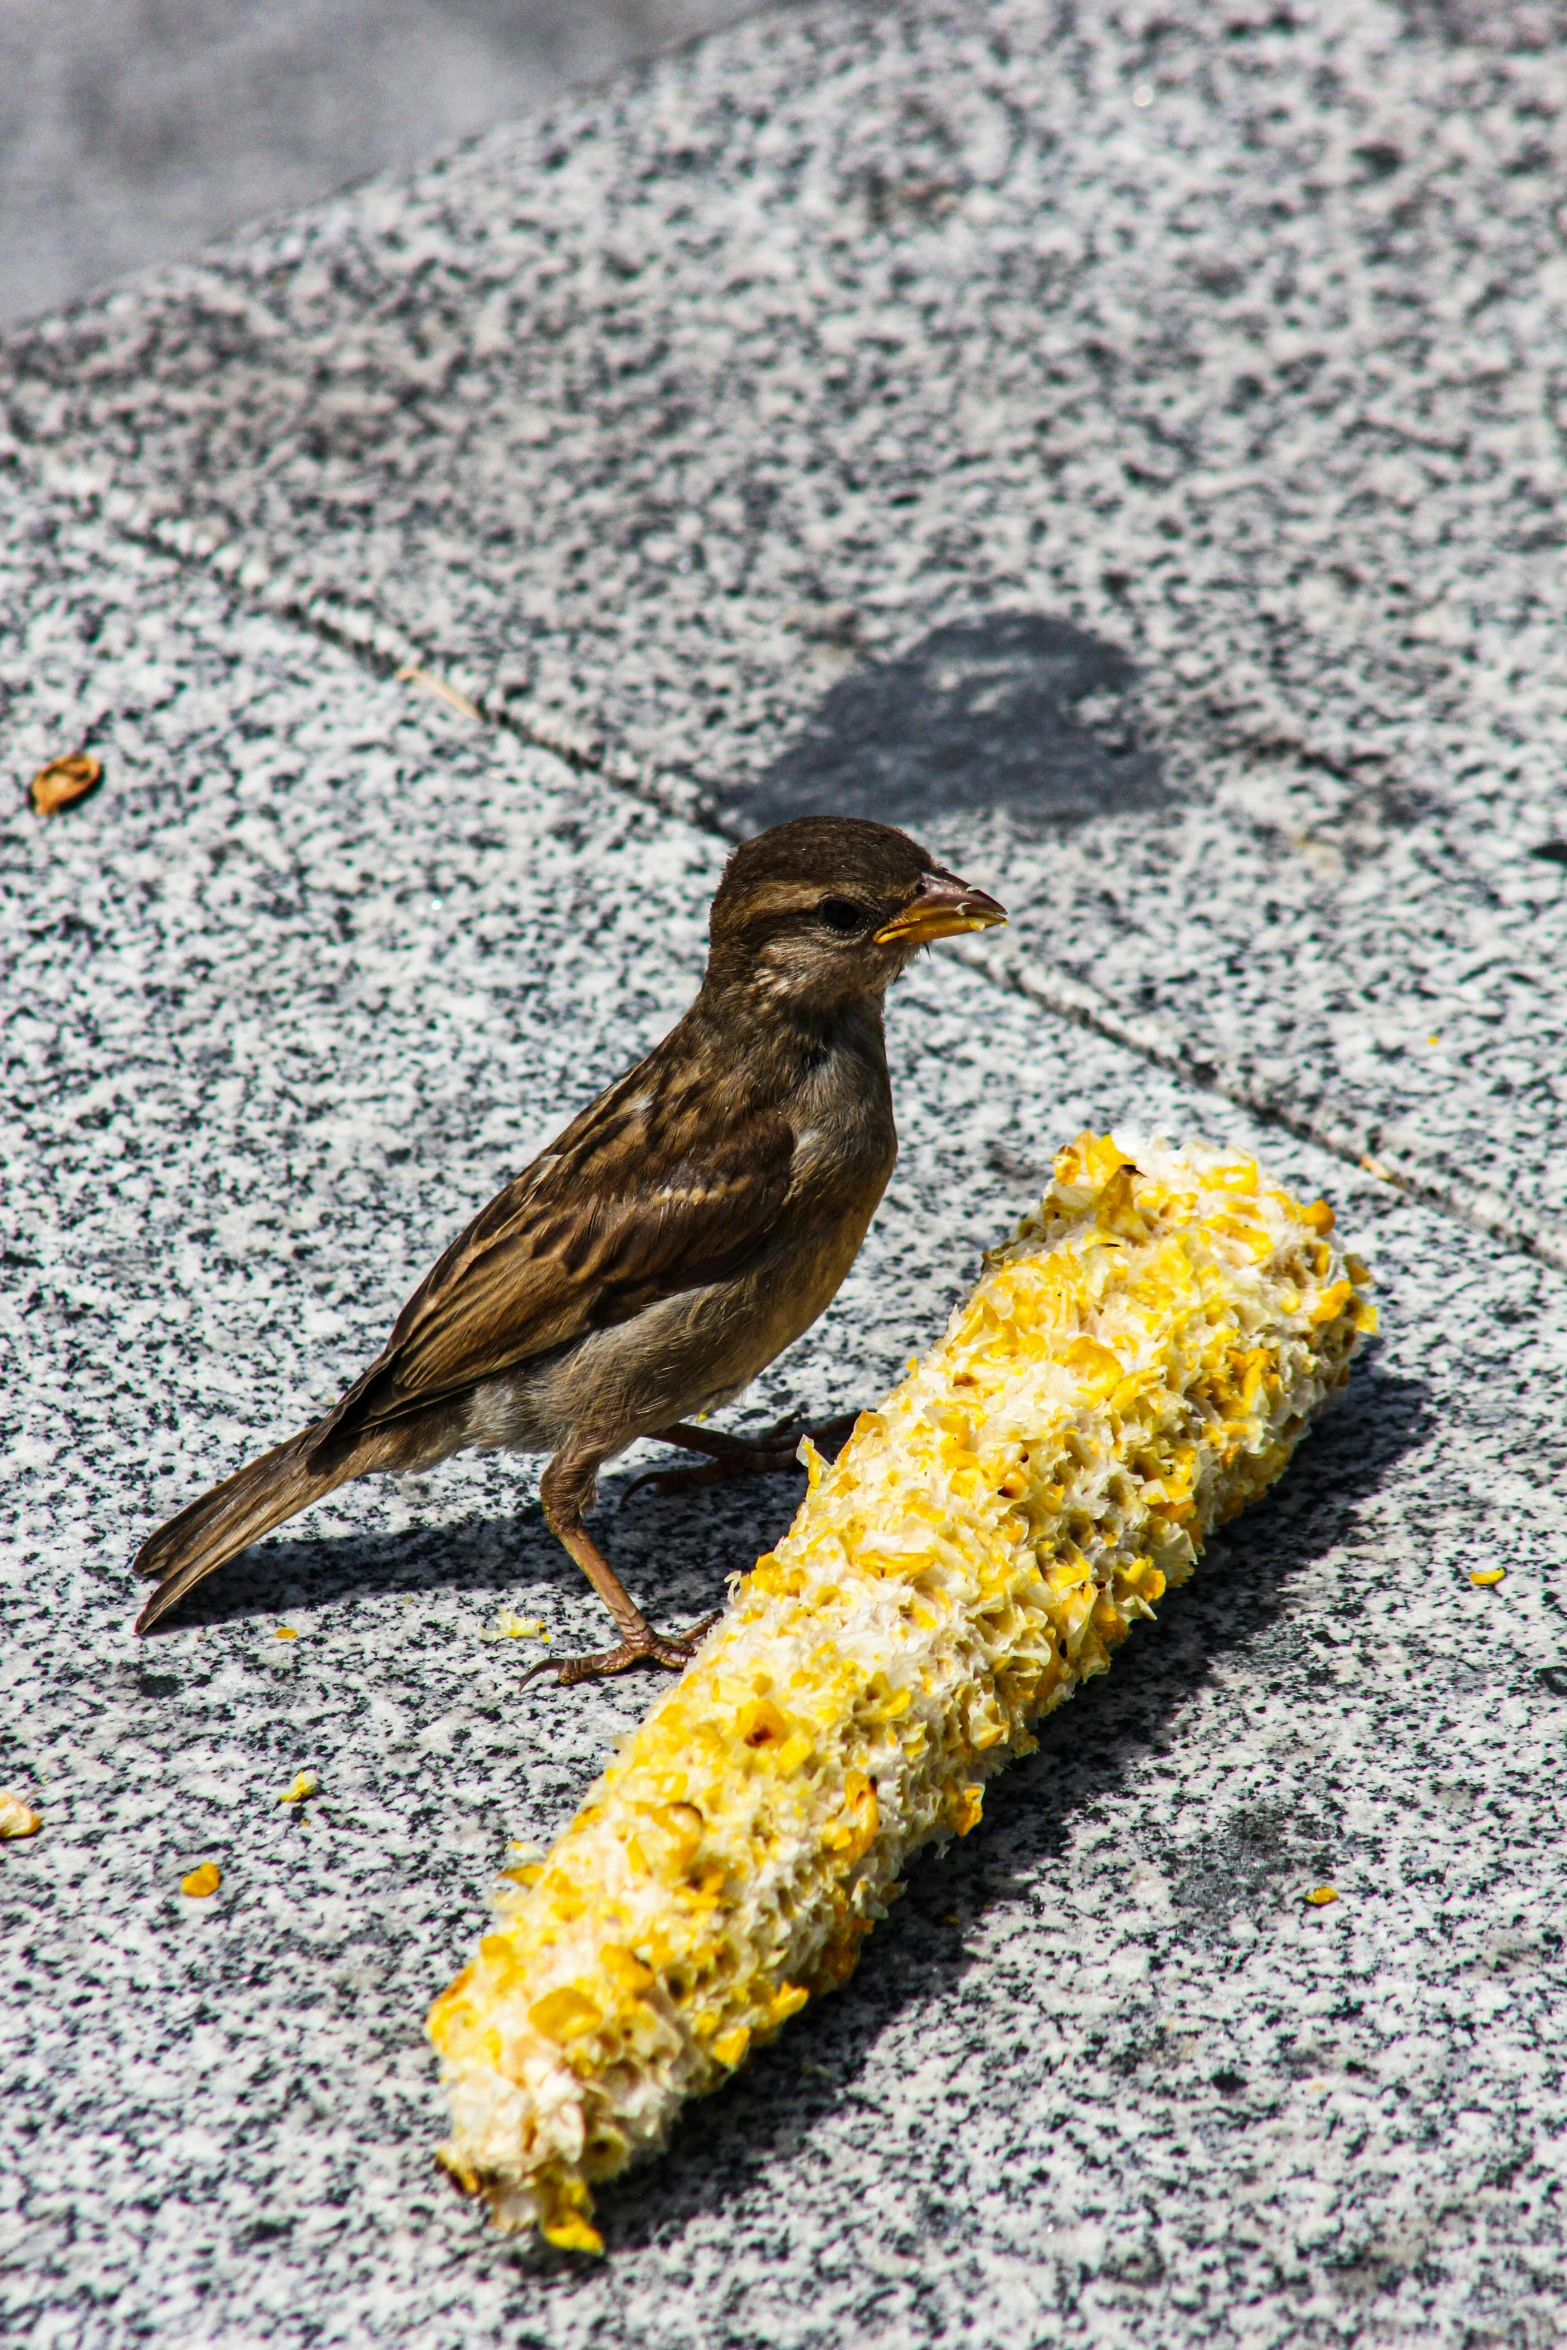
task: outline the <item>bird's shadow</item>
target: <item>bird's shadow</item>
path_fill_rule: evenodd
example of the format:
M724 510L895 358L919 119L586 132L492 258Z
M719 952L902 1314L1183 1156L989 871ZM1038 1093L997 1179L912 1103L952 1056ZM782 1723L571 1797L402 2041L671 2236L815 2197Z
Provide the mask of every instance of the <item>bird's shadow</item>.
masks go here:
M1114 1799L1150 1757L1171 1753L1170 1724L1226 1652L1261 1651L1287 1613L1291 1583L1336 1546L1355 1545L1359 1515L1399 1460L1422 1441L1431 1419L1427 1388L1380 1367L1374 1348L1356 1367L1349 1393L1268 1497L1214 1538L1193 1583L1165 1597L1157 1626L1140 1626L1105 1675L1042 1725L1038 1753L989 1784L981 1831L914 1864L905 1896L870 1940L845 1994L814 2007L727 2086L678 2124L666 2155L600 2192L599 2215L611 2252L676 2237L694 2215L731 2206L774 2160L807 2140L821 2118L853 2101L854 2088L891 2019L908 2006L953 1997L969 1969L987 1962L964 1945L982 1910L1031 1893L1052 1856L1065 1851L1076 1815ZM1342 1835L1332 1794L1290 1810L1261 1805L1193 1846L1165 1940L1226 1930L1229 1916L1291 1873L1326 1871L1322 1839ZM570 2257L527 2246L511 2255L548 2270L570 2269Z
M587 1592L581 1572L549 1530L522 1471L514 1511L481 1511L456 1520L336 1533L299 1531L255 1544L196 1587L178 1609L151 1629L148 1640L183 1629L269 1619L305 1604L322 1609L365 1596L413 1596L448 1590L487 1599L515 1594L519 1586L551 1586L575 1600ZM591 1530L648 1607L699 1610L723 1603L725 1576L780 1535L804 1488L804 1471L728 1483L667 1500L646 1492L626 1500L640 1463L605 1476ZM431 1499L438 1498L438 1470L428 1480ZM657 1465L679 1467L683 1456L672 1456Z

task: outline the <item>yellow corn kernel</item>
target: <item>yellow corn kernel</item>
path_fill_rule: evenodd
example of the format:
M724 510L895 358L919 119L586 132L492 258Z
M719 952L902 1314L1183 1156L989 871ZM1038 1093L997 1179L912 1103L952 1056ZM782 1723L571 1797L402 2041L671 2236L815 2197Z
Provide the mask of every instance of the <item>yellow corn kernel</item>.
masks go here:
M966 1836L982 1817L983 1791L979 1785L964 1785L956 1792L948 1808L947 1822L957 1835Z
M788 1725L776 1705L764 1696L742 1707L735 1720L735 1734L740 1743L754 1750L772 1745L776 1750L787 1742L789 1735Z
M599 1951L600 1963L605 1973L621 1992L629 1996L637 1996L656 1980L651 1970L637 1959L634 1953L619 1945L605 1943Z
M590 2221L580 2213L568 2211L556 2217L543 2219L540 2229L547 2241L558 2248L597 2255L603 2252L603 2238Z
M540 2226L545 2239L558 2248L596 2254L603 2252L603 2241L590 2219L591 2202L587 2191L577 2179L556 2179L548 2181L541 2203Z
M528 2010L528 2017L535 2030L552 2040L569 2041L594 2028L603 2021L602 2011L592 1999L571 1986L565 1986L532 2003ZM486 1937L487 1942L498 1937Z
M526 1900L505 1888L499 1930L430 2016L454 2113L446 2165L485 2194L500 2227L539 2226L552 2243L595 2250L590 2187L661 2144L683 2099L710 2090L812 1998L843 1982L919 1847L977 1827L988 1777L1035 1744L1032 1726L1109 1660L1131 1626L1191 1572L1207 1534L1279 1476L1312 1414L1343 1384L1368 1318L1366 1270L1342 1254L1326 1202L1298 1203L1237 1155L1083 1134L1058 1157L1053 1188L987 1265L945 1334L828 1464L805 1447L811 1487L787 1535L740 1581L722 1622L591 1790Z

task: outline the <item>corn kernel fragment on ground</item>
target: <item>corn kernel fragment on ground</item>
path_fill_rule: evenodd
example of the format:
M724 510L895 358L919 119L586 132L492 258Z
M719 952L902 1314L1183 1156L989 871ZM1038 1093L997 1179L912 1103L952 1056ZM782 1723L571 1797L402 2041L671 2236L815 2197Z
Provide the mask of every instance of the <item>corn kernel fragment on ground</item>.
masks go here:
M537 2222L554 2244L596 2251L589 2186L661 2144L683 2099L713 2088L813 1996L842 1983L917 1848L979 1822L985 1777L1035 1744L1029 1726L1107 1664L1131 1625L1191 1572L1206 1534L1278 1477L1317 1408L1345 1381L1358 1338L1376 1325L1364 1267L1338 1250L1327 1204L1296 1202L1246 1158L1082 1135L1057 1158L1054 1185L954 1315L944 1338L855 1432L832 1468L810 1458L810 1491L787 1535L744 1579L721 1626L602 1777L546 1862L502 1883L498 1926L431 2013L455 2117L443 2160L508 2229Z

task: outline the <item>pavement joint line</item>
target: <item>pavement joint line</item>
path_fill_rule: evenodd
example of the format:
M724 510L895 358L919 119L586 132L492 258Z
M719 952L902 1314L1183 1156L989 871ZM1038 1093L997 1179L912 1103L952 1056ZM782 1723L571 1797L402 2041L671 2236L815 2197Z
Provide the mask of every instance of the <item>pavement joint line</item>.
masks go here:
M347 652L377 675L423 690L469 720L502 728L523 742L634 795L658 810L730 841L745 837L714 793L690 775L650 767L617 751L605 738L533 703L499 698L475 683L472 693L378 614L270 563L235 539L191 516L163 511L88 467L60 465L13 442L0 445L0 465L9 459L43 491L96 516L126 539L207 570L273 616ZM1123 1013L1086 984L1031 952L956 939L947 942L957 959L979 976L1202 1090L1213 1093L1509 1250L1567 1273L1567 1235L1488 1186L1456 1183L1416 1151L1390 1148L1378 1131L1339 1114L1328 1103L1308 1110L1198 1040Z
M1485 1186L1455 1184L1405 1148L1394 1151L1375 1128L1362 1127L1327 1110L1309 1111L1282 1098L1277 1089L1151 1023L1131 1020L1074 977L1018 950L987 949L961 939L946 942L955 957L996 984L1119 1046L1199 1089L1217 1094L1258 1118L1316 1146L1427 1207L1519 1253L1567 1272L1567 1236L1503 1194Z
M349 602L303 575L279 568L219 529L192 516L168 512L117 485L110 476L86 465L63 465L11 441L0 441L0 465L9 460L42 491L98 518L129 541L209 571L271 616L297 626L358 659L377 676L414 683L466 714L470 712L578 769L602 777L668 814L724 834L717 798L687 776L652 769L615 751L605 740L532 703L499 699L475 683L472 690L371 608Z

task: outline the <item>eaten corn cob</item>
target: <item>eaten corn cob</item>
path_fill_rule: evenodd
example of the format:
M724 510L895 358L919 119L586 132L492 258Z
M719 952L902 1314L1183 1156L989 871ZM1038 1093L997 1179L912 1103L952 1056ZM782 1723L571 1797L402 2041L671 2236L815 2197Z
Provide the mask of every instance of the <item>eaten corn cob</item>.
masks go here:
M979 1821L984 1778L1034 1745L1029 1726L1106 1664L1132 1623L1191 1572L1206 1534L1279 1476L1316 1408L1345 1381L1358 1336L1375 1326L1365 1268L1339 1252L1327 1203L1300 1204L1244 1158L1084 1136L1061 1153L1044 1202L995 1253L939 1344L857 1428L834 1467L809 1454L809 1492L786 1538L740 1582L724 1620L595 1786L547 1860L506 1872L497 1927L431 2013L455 2120L442 2160L507 2229L537 2222L552 2243L597 2251L589 2186L661 2144L683 2099L715 2087L811 1997L844 1981L913 1851Z

